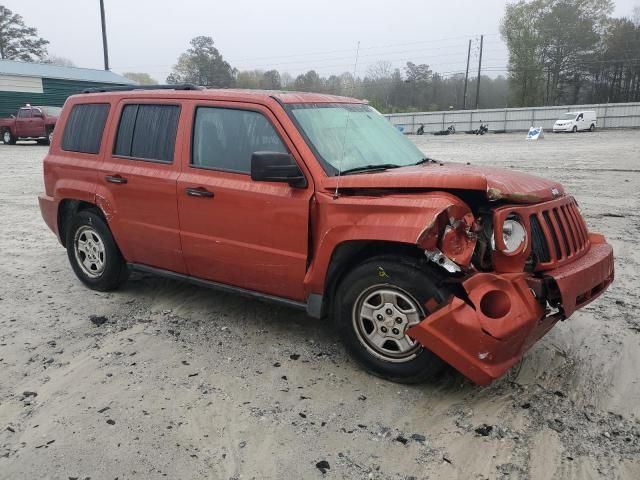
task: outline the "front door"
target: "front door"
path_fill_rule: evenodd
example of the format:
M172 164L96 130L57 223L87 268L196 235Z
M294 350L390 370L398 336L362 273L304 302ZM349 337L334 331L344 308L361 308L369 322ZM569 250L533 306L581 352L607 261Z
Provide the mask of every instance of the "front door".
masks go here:
M16 136L21 137L28 137L33 136L34 129L32 122L32 110L30 106L25 108L20 108L17 113L16 124Z
M276 118L266 107L250 104L194 103L188 116L193 122L193 131L183 157L183 167L177 190L183 252L189 275L268 294L300 301L304 300L303 282L306 271L308 251L309 203L313 190L312 183L305 189L294 188L285 183L252 181L250 175L250 158L254 151L286 152L292 154L301 169L306 172L303 162Z
M149 103L128 99L117 106L116 116L118 127L107 140L107 150L98 181L102 184L105 198L102 202L115 237L127 261L181 273L186 273L181 251L176 194L176 184L180 169L180 155L176 153L176 143L179 138L181 106L175 102L157 102Z

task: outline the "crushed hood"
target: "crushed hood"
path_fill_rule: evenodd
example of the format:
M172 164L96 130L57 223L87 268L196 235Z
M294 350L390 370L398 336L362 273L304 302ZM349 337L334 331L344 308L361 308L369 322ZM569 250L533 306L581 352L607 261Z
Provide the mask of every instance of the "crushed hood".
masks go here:
M346 175L341 177L339 181L340 189L385 189L472 190L485 192L489 200L503 200L515 203L537 203L551 200L564 195L564 188L557 182L517 171L491 167L484 167L451 162L443 163L431 163L376 172ZM335 190L339 177L327 177L323 182L323 189Z

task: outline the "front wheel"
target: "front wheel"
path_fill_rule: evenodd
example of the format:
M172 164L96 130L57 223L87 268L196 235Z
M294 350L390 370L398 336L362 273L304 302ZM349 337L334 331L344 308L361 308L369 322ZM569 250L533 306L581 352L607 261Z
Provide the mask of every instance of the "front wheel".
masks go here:
M577 130L577 126L573 126L572 131L573 133L577 133L578 129Z
M5 129L2 134L2 139L4 144L7 145L13 145L16 143L16 139L13 135L9 129Z
M126 281L129 272L126 264L105 221L96 212L89 210L80 211L72 220L66 233L66 244L69 261L77 277L89 288L100 291L108 291L116 288Z
M444 302L447 297L446 291L439 286L440 278L417 260L408 257L386 256L374 258L361 264L348 273L339 285L333 311L339 334L347 349L357 362L374 375L401 383L418 383L434 377L445 365L443 361L406 334L407 330L420 322L427 316L426 305L436 306Z

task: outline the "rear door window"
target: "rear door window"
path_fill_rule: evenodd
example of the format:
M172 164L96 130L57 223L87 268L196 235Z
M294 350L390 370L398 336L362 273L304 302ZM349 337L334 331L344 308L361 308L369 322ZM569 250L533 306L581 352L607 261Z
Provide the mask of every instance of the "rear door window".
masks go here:
M128 104L123 108L118 129L113 155L128 158L171 163L173 160L178 123L180 112L180 107L176 105Z
M74 105L65 125L61 146L63 150L68 151L95 154L99 153L104 129L109 112L110 104L78 104Z
M288 153L287 149L273 126L265 116L258 112L253 111L211 107L197 107L193 135L191 165L195 167L249 174L251 170L251 157L254 152L261 151Z

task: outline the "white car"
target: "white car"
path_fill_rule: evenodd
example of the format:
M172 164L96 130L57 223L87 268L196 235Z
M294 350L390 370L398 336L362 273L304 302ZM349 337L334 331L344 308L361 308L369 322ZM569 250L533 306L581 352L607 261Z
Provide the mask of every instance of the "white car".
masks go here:
M556 121L553 127L553 133L564 132L573 132L590 130L588 131L595 131L597 120L595 111L579 111L577 112L568 112L562 115L561 118Z

